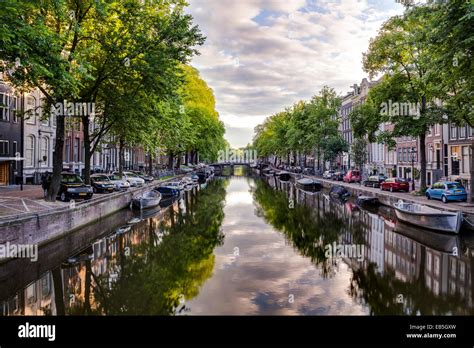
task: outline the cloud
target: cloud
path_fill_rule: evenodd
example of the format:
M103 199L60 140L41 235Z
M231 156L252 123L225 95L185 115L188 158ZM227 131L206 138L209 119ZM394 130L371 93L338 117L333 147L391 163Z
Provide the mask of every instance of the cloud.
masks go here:
M343 94L355 83L365 77L361 64L362 55L367 49L370 38L375 36L380 25L389 17L402 12L403 7L391 0L375 2L370 0L317 1L303 0L246 0L242 1L226 0L191 0L188 10L207 38L206 43L200 49L201 55L194 58L192 64L199 69L203 77L215 92L218 110L226 126L226 135L232 146L243 146L252 141L253 128L265 118L302 99L308 99L325 85L335 88L338 93Z

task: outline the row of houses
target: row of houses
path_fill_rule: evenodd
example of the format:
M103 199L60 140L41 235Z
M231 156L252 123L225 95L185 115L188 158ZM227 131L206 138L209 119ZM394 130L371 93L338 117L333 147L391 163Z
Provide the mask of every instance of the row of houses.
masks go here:
M40 184L41 176L47 172L52 172L53 166L53 155L56 138L56 116L44 108L44 99L42 93L38 90L26 93L17 91L2 80L0 73L0 186L24 184ZM66 122L65 140L63 151L63 169L83 174L85 156L83 127L79 118L67 117ZM119 161L119 150L118 143L110 138L101 144L93 154L91 161L91 167L92 171L110 172L118 169ZM140 147L128 147L124 148L124 169L137 170L144 170L148 162L148 154ZM166 162L165 156L156 156L153 163L158 165ZM96 126L91 121L91 127Z
M469 186L470 172L470 162L471 154L470 147L473 136L473 129L467 125L461 126L450 123L433 125L426 136L425 142L427 165L427 184L429 185L441 179L460 180ZM399 177L411 179L415 176L415 180L420 169L419 156L419 139L411 137L401 137L396 139L396 147L391 149L386 144L370 143L367 147L367 160L362 170L365 175L376 174L384 174L389 177ZM369 91L377 82L368 81L365 77L360 84L355 84L352 91L343 96L338 114L340 122L339 129L342 136L351 147L354 140L354 136L349 115L353 109L365 102ZM338 158L338 166L343 170L347 170L356 166L351 156L350 150ZM393 125L386 123L379 126L379 132L393 130Z

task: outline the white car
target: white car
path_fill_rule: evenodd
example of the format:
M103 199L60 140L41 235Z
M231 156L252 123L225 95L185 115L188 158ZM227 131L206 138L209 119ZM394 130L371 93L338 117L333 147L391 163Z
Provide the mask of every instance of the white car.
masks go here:
M127 181L122 179L122 177L117 174L109 174L107 175L110 180L115 186L116 190L127 190L129 187L130 189L130 183Z
M142 178L141 178L136 174L132 172L128 172L124 171L123 174L122 179L127 181L128 182L129 182L131 187L143 186L145 184L145 180ZM118 172L113 173L118 175Z

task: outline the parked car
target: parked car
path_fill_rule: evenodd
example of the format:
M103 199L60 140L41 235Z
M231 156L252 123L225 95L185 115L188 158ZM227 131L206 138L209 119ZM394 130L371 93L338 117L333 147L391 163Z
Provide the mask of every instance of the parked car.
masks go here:
M145 180L142 178L141 178L136 174L132 172L126 171L124 171L122 176L122 180L129 182L131 187L141 186L145 184ZM119 173L118 172L114 172L113 175L119 175Z
M130 171L135 174L139 177L143 179L144 179L145 183L153 182L154 181L154 177L150 175L142 173L143 172L135 171Z
M343 181L344 177L345 174L342 172L338 171L337 173L336 171L332 177L332 180L339 181Z
M114 184L115 188L115 190L119 191L124 190L128 190L126 189L130 188L130 183L117 174L107 174L107 176L112 183Z
M328 171L324 171L323 175L323 179L331 179L335 172L332 170L326 170Z
M433 184L426 192L426 197L429 199L433 198L434 199L439 199L446 203L449 201L467 201L467 193L465 189L460 182L445 181L441 181Z
M60 200L64 202L68 201L71 199L91 199L93 195L93 190L91 186L85 184L81 178L77 174L69 172L61 172L61 178L60 187L58 193Z
M387 178L383 175L375 175L373 176L369 176L368 179L363 182L364 186L368 187L379 188L381 183L385 181Z
M409 190L409 184L407 180L402 178L389 178L380 184L381 191L382 190L388 190L392 192L397 191L401 191L408 192Z
M353 182L360 182L361 180L361 176L359 170L349 170L343 178L343 181L346 182L350 183Z
M91 175L91 184L94 193L101 192L112 192L115 190L115 186L108 177L104 174L95 174Z

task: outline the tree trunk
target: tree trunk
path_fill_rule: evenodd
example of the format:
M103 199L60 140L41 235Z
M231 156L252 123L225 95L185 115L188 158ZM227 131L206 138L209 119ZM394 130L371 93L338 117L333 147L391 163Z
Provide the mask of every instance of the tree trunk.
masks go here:
M64 297L62 277L61 273L61 269L62 268L58 267L53 270L52 271L53 284L54 292L54 298L56 309L56 315L62 316L65 315L65 308Z
M186 152L185 155L185 165L187 166L189 163L189 152Z
M124 151L125 143L123 139L124 138L120 138L119 143L119 175L121 176L123 175L124 159Z
M423 191L426 189L426 143L425 145L426 132L425 132L419 136L419 149L420 173L420 190ZM423 117L425 110L426 112L426 98L424 95L422 98L421 108L420 112ZM414 173L412 173L412 180L414 180Z
M148 169L148 173L149 175L153 175L153 156L152 152L149 152L149 158Z
M56 134L56 139L53 156L53 173L50 184L48 189L48 193L46 199L53 202L56 200L56 197L60 187L61 174L63 167L63 152L65 133L65 119L64 115L57 115Z
M168 156L168 168L171 170L175 169L174 168L174 156L173 152L170 152Z
M179 169L181 164L182 157L183 156L179 155L177 157L177 162L176 166L178 170Z
M474 139L473 137L470 147L470 182L469 184L470 202L474 202Z
M90 140L89 127L90 121L88 116L84 116L80 118L82 119L84 142L84 150L85 154L84 163L84 180L86 184L90 185L91 165L91 144Z
M420 143L419 149L420 169L420 190L423 191L426 189L426 153L425 134L421 135L420 135L419 139ZM414 179L414 173L412 173L413 181Z

